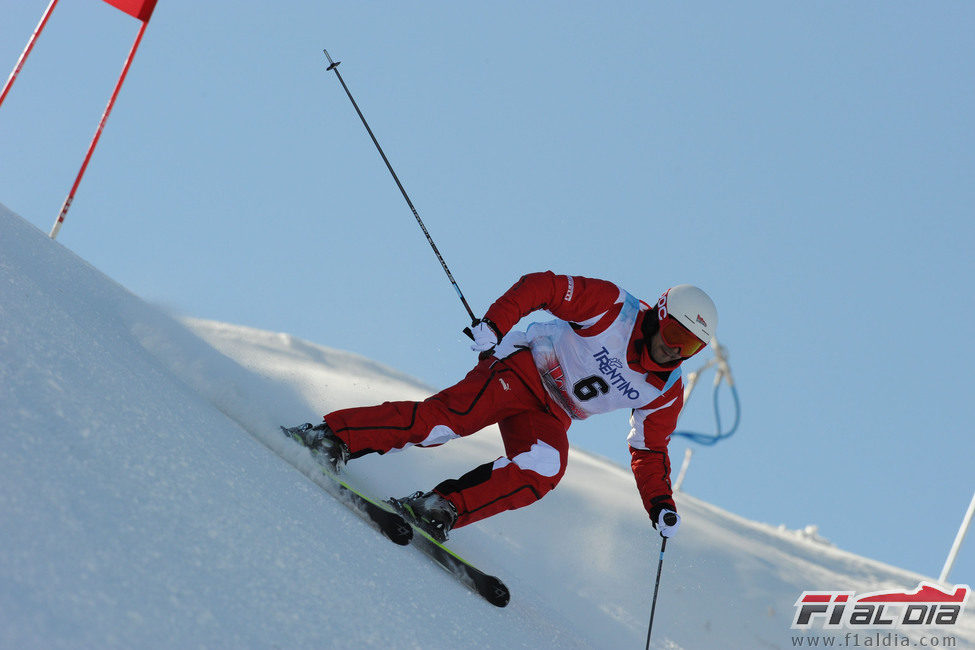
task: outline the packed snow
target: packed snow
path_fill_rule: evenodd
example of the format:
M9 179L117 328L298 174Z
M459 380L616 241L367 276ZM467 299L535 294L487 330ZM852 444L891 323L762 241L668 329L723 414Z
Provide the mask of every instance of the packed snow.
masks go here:
M388 400L423 398L435 389L365 358L279 334L205 320L176 318L138 298L0 205L0 648L325 648L643 648L661 538L650 528L628 469L574 449L561 486L536 505L454 531L451 547L509 584L513 600L504 610L489 605L415 550L392 545L318 487L318 469L307 453L279 434L278 425L318 421L327 410ZM834 548L814 530L789 531L744 519L682 493L676 496L684 523L666 551L653 634L654 649L794 648L794 603L802 590L912 590L924 577ZM351 481L378 495L401 495L431 486L501 454L494 428L445 446L363 458L349 465ZM975 648L975 615L969 611L950 630L925 628L909 638L950 634L959 648Z

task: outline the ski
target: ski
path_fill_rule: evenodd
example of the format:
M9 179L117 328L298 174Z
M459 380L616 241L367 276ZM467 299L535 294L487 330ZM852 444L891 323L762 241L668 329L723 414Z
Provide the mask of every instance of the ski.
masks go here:
M485 573L434 538L399 512L394 503L377 501L357 490L333 472L327 460L321 457L312 449L308 449L318 463L323 474L334 489L324 488L377 529L390 540L401 545L412 545L457 579L461 583L497 607L505 607L510 601L510 591L499 578ZM300 433L301 427L281 427L283 433L306 448Z
M321 486L329 493L375 528L391 541L399 545L408 545L413 537L413 528L403 517L384 504L369 497L354 488L331 471L324 461L315 456L312 450L312 455L319 464L321 472L328 481L328 487ZM283 433L300 444L301 440L292 429L281 426Z
M488 574L478 568L436 539L417 525L410 521L408 517L403 518L413 526L414 531L412 545L418 549L453 576L460 582L478 594L490 603L498 607L504 607L510 602L510 593L506 585L498 578ZM395 506L395 504L387 501L387 504Z

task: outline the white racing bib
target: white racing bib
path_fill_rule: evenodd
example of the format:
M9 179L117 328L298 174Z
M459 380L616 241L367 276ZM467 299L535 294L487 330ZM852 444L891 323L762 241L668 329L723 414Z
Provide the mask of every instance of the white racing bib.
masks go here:
M627 347L640 309L639 300L625 292L620 292L623 305L618 316L603 332L589 336L579 336L568 322L560 320L532 324L525 333L513 332L505 339L507 344L526 344L530 347L544 386L551 397L559 403L573 419L584 419L592 415L620 409L638 409L647 405L671 387L680 377L680 366L673 371L662 389L658 389L646 381L647 373L632 370L626 362Z

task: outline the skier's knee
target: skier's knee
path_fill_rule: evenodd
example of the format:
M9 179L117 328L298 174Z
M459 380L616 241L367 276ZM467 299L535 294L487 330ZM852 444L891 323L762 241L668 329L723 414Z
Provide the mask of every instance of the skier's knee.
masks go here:
M526 481L532 486L532 490L539 499L556 486L563 476L566 466L566 454L543 442L538 439L528 451L517 454L510 458L502 458L495 462L495 469L509 465L516 466Z

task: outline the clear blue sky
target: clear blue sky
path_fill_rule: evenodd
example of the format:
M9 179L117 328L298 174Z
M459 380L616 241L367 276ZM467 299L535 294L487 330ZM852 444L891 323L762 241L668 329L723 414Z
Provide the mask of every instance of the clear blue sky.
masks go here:
M684 489L747 518L799 528L811 523L840 547L936 577L975 487L973 427L975 184L975 5L963 2L777 2L680 4L656 2L349 3L161 0L58 241L140 296L186 314L279 331L368 356L442 387L462 376L474 360L460 331L467 317L321 52L328 47L474 309L480 313L523 272L546 269L611 279L648 301L673 284L690 281L707 289L720 307L719 339L729 350L744 410L738 435L696 454ZM140 23L98 0L63 0L0 111L0 201L47 232L57 215ZM47 0L3 0L0 58L5 79L46 6ZM626 463L627 414L618 412L574 426L570 435L583 448ZM690 401L681 427L711 431L710 374ZM951 578L975 583L975 538L968 538ZM676 439L671 454L678 465L686 444Z

